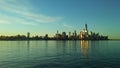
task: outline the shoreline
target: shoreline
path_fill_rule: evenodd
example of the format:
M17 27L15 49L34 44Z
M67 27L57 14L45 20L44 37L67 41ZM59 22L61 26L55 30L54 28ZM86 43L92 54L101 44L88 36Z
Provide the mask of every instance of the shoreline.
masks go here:
M114 40L119 41L120 41L120 38L119 40L117 39L110 39L98 40L88 40L90 39L85 40L79 39L81 40L77 39L79 40L57 40L49 39L51 40L46 40L40 39L42 40L0 40L1 41L109 41L107 40L116 41Z

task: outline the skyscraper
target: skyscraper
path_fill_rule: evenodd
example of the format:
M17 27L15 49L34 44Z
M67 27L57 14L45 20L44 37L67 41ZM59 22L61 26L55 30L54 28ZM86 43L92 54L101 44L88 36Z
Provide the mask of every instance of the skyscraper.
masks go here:
M88 33L88 28L86 23L85 25L85 31L87 35Z
M87 28L87 24L85 24L85 29L88 30Z
M30 33L28 31L27 36L28 41L30 38Z
M58 30L57 29L57 34L59 34Z
M66 32L62 32L62 38L66 38Z
M71 36L71 32L69 32L69 37L68 35L69 39Z
M77 36L76 29L74 32L74 36L76 39Z

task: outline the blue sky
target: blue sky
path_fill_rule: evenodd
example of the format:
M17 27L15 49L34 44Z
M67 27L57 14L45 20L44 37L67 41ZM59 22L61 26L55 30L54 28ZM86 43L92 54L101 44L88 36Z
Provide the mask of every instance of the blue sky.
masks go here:
M44 36L47 32L50 36L53 36L56 32L58 29L60 33L64 31L68 33L69 31L72 32L76 29L78 33L84 28L84 24L87 23L89 31L98 32L103 35L108 35L110 39L111 38L115 38L120 39L120 30L119 32L120 26L119 28L120 22L120 1L118 0L1 0L0 3L0 35L10 35L25 34L25 36L27 32L30 32L32 36L33 35L40 35Z

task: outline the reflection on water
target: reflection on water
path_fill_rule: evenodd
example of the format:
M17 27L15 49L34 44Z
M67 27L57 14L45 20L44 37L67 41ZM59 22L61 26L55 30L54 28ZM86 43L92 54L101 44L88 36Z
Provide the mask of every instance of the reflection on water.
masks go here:
M74 68L109 68L113 67L114 68L120 67L119 62L120 64L120 60L118 60L120 56L120 50L119 52L120 46L119 47L120 42L118 41L85 41L81 40L83 41L0 41L0 68L27 68L25 67L32 68Z
M27 41L27 49L29 53L30 45L30 41Z
M80 44L81 52L84 54L85 58L88 58L89 44L89 42L87 41L82 40L81 42L80 40Z
M80 42L80 46L81 54L83 55L84 61L83 59L84 63L83 61L84 65L83 67L88 68L88 61L89 57L88 59L89 51L89 41L85 40L81 40Z

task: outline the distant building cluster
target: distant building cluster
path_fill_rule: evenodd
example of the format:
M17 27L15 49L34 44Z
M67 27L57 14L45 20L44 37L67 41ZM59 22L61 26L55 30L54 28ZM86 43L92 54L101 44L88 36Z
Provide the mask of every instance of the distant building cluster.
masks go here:
M85 28L81 31L79 35L79 39L87 40L85 39L92 40L107 40L108 38L108 36L103 36L98 34L100 33L96 33L91 31L89 33L87 26L87 24L85 24Z
M30 37L30 33L28 32L26 37L26 35L22 35L10 36L0 36L0 40L52 40L52 38L49 38L47 33L45 36L38 36L38 35Z
M87 26L87 24L85 24L85 27L82 31L81 30L79 34L76 33L76 29L72 34L70 31L68 35L66 35L66 32L62 32L62 34L61 34L57 31L55 38L55 39L60 40L107 40L108 38L108 36L103 36L98 34L100 33L89 32Z
M45 36L41 36L35 35L37 36L30 37L30 33L28 31L27 36L23 35L9 36L0 36L0 40L108 40L108 36L103 36L98 34L100 33L89 32L87 26L87 24L85 24L85 28L81 31L80 32L78 35L75 29L75 31L71 33L70 31L67 36L66 32L59 33L59 32L58 30L54 37L49 37L47 33Z
M73 40L78 39L77 32L76 34L76 29L71 35L71 33L70 31L68 36L66 33L67 32L62 32L62 34L61 34L57 31L55 38L57 40L64 40L68 39L69 40Z

